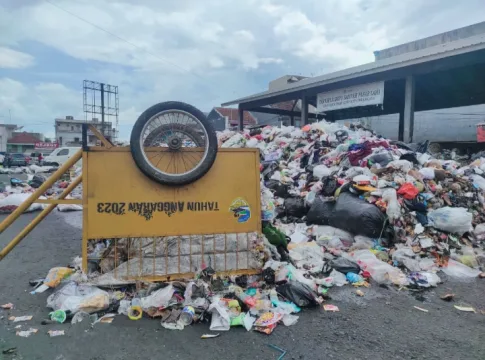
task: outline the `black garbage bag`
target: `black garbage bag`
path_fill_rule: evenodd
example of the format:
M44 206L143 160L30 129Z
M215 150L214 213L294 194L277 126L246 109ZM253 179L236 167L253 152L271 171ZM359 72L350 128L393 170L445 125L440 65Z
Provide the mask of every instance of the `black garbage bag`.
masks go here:
M373 238L378 238L383 229L385 221L385 215L374 205L369 203L350 193L341 193L336 202L333 212L330 213L328 223L329 225L349 232L356 235L362 235Z
M277 206L275 209L275 218L279 219L285 216L285 211L283 207L281 206Z
M272 285L275 283L275 272L272 268L268 267L262 271L262 277L263 281L267 284Z
M317 196L314 201L307 215L307 225L329 225L329 219L330 213L334 210L335 202L333 201L329 201L325 202L322 198Z
M288 185L282 184L280 181L276 180L270 180L265 183L266 187L272 191L276 197L286 198L290 197L288 192L289 188Z
M286 216L301 218L305 216L307 212L307 209L305 205L304 199L297 197L299 198L289 198L285 199L284 204L285 209L286 213Z
M415 164L415 165L419 165L419 161L417 159L415 154L413 153L407 153L402 155L401 154L400 160L406 160Z
M333 176L329 176L322 179L322 185L323 183L322 191L322 195L329 197L334 196L335 192L338 188L338 184L337 179Z
M304 284L297 281L290 281L276 287L277 293L295 304L300 307L307 307L318 306L317 295L310 287Z
M348 273L352 273L359 274L360 270L360 266L356 263L352 261L342 257L338 258L330 261L330 266L334 269L346 275Z
M34 188L39 188L46 180L46 178L44 176L40 175L34 175L32 180L30 182L29 180L29 185Z
M389 162L393 161L393 157L390 152L382 152L380 153L374 154L369 157L368 160L370 164L373 164L377 163L383 167L388 166Z

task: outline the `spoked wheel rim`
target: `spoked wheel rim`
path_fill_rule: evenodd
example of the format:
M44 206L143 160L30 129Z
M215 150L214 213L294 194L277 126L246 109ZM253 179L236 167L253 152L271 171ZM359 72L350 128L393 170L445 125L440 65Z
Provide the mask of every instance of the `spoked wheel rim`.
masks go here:
M158 113L154 115L145 123L140 134L140 149L147 165L155 171L167 176L174 177L182 177L197 170L204 162L208 155L209 149L209 136L203 123L195 116L185 111L176 109L170 109Z

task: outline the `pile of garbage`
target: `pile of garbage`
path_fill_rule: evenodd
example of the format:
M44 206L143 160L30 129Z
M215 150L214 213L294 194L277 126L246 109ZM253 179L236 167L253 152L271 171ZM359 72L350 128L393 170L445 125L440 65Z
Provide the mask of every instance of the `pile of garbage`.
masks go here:
M13 176L9 176L9 182L0 182L0 214L10 213L16 210L19 205L30 197L30 195L44 183L49 175L57 169L57 167L42 167L35 165L26 167L11 169L0 168L0 173L6 173L10 175L22 173L27 174L27 179L23 180ZM47 199L56 197L69 185L71 180L68 173L63 179L58 181L38 199ZM59 204L56 208L60 211L81 211L83 206L75 204ZM66 199L82 199L82 185L78 185ZM27 212L42 210L49 205L45 204L35 203L24 211ZM79 175L82 168L78 168L75 173Z
M323 121L299 128L291 127L267 127L250 130L243 133L225 131L218 136L221 147L255 147L261 150L262 208L272 210L263 212L263 225L277 228L290 240L283 244L289 250L289 258L296 262L297 268L313 271L320 269L334 256L356 262L379 283L387 282L402 286L434 286L441 281L436 273L440 270L451 276L476 278L485 265L485 255L483 251L485 224L484 196L485 186L485 158L474 156L472 160L452 154L453 160L438 159L426 152L427 142L418 146L385 139L358 124L353 124L348 128L340 124Z
M34 164L29 166L7 167L0 167L0 174L6 174L10 175L15 174L32 174L47 173L51 173L56 171L58 167L54 166L39 166Z
M72 268L56 268L37 283L34 293L56 288L46 302L52 310L51 317L57 322L72 321L110 322L118 314L136 321L144 317L158 318L164 328L178 330L198 322L210 321L210 329L219 333L238 326L270 335L279 324L290 326L296 323L301 308L322 306L327 311L340 311L337 307L327 302L333 288L350 284L356 288L355 295L365 297L367 288L377 284L417 290L438 286L443 276L471 280L484 277L485 203L485 156L469 160L451 155L439 160L426 152L426 144L416 147L385 139L358 125L348 127L323 121L299 128L289 127L267 127L239 132L225 131L218 134L219 146L223 148L247 147L260 149L261 161L262 243L262 266L260 274L220 277L202 257L201 266L194 279L159 283L127 282L113 286L94 286L101 269L93 269L91 274L82 274L78 258ZM90 253L102 259L112 259L113 248L108 239L91 246Z

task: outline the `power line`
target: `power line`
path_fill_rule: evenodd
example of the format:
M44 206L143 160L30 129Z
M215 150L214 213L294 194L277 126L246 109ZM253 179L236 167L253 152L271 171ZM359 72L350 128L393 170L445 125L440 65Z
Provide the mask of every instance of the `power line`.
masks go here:
M161 61L173 66L186 73L195 76L204 81L204 84L207 85L205 82L209 81L209 80L191 71L180 66L179 65L159 56L121 37L103 28L96 24L85 19L66 9L59 6L59 5L55 4L49 0L44 0L46 2L62 11L63 11L80 20L122 41L140 50L145 52Z

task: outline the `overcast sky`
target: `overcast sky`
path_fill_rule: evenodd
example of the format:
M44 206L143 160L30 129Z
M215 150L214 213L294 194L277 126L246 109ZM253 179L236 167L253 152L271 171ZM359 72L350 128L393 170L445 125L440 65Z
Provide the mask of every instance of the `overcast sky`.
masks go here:
M54 118L70 115L83 119L82 81L87 79L119 86L121 138L127 139L133 123L144 109L160 101L179 100L191 103L206 112L226 101L266 90L269 81L285 74L317 75L373 61L373 51L479 22L485 20L485 0L264 0L56 0L0 0L0 123L9 122L9 109L13 123L24 125L24 129L53 135Z

